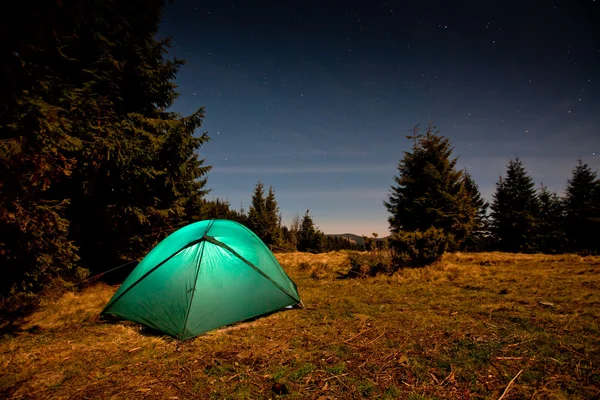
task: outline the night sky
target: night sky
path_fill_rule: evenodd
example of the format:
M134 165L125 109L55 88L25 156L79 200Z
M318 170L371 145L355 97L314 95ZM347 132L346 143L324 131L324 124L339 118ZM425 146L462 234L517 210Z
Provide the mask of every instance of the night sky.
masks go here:
M509 158L519 156L535 181L561 194L579 156L597 172L600 166L600 1L380 1L376 2L306 1L229 1L209 2L177 0L166 9L159 36L171 36L175 43L169 55L187 59L176 80L181 95L172 109L187 115L200 106L207 107L204 128L212 139L200 152L213 169L209 175L210 198L228 199L234 208L248 208L253 188L258 180L273 188L286 224L309 209L317 225L326 233L388 234L387 213L382 203L397 171L396 164L411 144L405 137L415 123L425 127L432 121L453 143L460 167L468 168L483 194L490 201L499 175L504 175Z

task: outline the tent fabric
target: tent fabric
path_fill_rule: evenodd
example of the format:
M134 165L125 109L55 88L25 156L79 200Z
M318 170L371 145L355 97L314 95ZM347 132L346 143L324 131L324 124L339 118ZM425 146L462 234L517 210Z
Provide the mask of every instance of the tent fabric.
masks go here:
M250 230L237 222L217 219L196 222L177 230L158 244L129 275L105 307L101 314L110 314L154 328L182 340L188 339L222 326L272 312L301 302L296 285L285 272L265 244Z

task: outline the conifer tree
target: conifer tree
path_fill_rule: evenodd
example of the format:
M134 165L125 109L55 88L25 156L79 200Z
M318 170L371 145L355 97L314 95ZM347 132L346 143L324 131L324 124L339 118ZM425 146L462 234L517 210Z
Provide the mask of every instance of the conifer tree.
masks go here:
M323 251L324 241L324 236L321 232L317 230L311 217L309 214L309 210L307 210L301 222L298 235L298 250L304 252L311 252L318 253Z
M251 204L248 211L248 228L254 232L263 242L267 235L265 215L266 215L266 210L264 192L264 184L259 180L255 186L251 201Z
M489 203L484 200L479 190L479 187L468 172L464 169L463 174L463 185L465 189L472 208L475 212L475 216L473 222L473 229L467 237L462 245L462 249L473 251L480 251L485 249L487 245L487 239L489 235L489 221L487 211L489 207Z
M281 240L281 232L280 223L279 208L276 200L274 191L272 187L269 187L269 191L265 200L265 215L266 231L266 235L264 240L267 245L277 245Z
M579 158L578 165L572 170L572 175L567 184L565 201L566 223L565 227L570 250L574 251L593 252L600 252L600 199L599 195L600 189L600 185L596 173L585 163Z
M231 208L229 201L217 198L213 200L201 199L200 211L192 215L188 223L200 220L213 219L227 219L235 221L245 225L247 224L246 217L242 210L236 210Z
M206 174L210 170L198 156L198 149L209 140L207 133L196 135L204 117L204 109L200 108L187 117L168 111L178 95L173 79L184 61L176 59L168 60L165 55L170 45L170 39L155 40L164 4L160 0L96 3L96 9L90 13L75 42L61 51L77 61L69 70L74 78L65 78L76 91L81 89L90 101L79 110L83 114L70 131L87 142L77 155L78 165L70 185L61 189L73 193L70 217L72 224L71 233L80 247L82 258L99 270L107 268L120 261L139 258L162 238L186 222L191 209L205 193ZM74 73L74 68L84 72Z
M263 242L269 246L274 246L280 244L282 234L281 232L279 210L275 196L274 190L271 186L267 195L265 198L263 182L259 181L256 185L253 194L250 208L248 214L248 226Z
M563 252L565 248L564 213L564 207L563 202L556 193L549 191L547 187L542 184L538 192L539 203L540 203L539 213L537 217L537 246L540 252L554 254Z
M16 2L10 12L0 13L0 32L5 39L0 50L0 58L2 62L0 106L0 277L0 297L38 290L52 278L60 277L67 278L76 273L79 258L76 246L69 237L70 221L66 218L71 196L61 193L54 193L55 184L69 179L78 165L74 153L81 150L84 142L70 134L74 119L71 112L77 113L77 107L86 100L79 94L61 85L61 72L67 62L60 49L62 44L71 40L84 19L78 4L72 3L62 6L54 2L41 2L34 7L26 2Z
M469 195L462 182L462 172L456 169L457 158L452 158L452 148L449 139L440 135L433 126L429 126L425 134L420 134L419 127L415 125L412 134L406 137L414 142L412 149L404 152L404 156L398 165L398 175L394 177L395 185L391 187L388 199L384 204L390 214L389 222L392 233L420 231L425 231L433 227L441 229L449 237L451 249L457 249L474 228L476 212Z
M204 117L202 107L187 117L168 111L177 96L173 79L184 61L164 58L171 41L155 39L164 5L162 1L102 2L83 0L79 2L48 2L32 7L19 3L21 10L10 17L11 36L17 39L2 49L2 58L9 61L0 79L11 95L0 97L0 173L4 178L0 186L0 265L13 272L3 276L3 283L26 282L20 285L28 291L45 279L76 270L79 255L83 266L100 270L110 268L125 260L138 259L156 242L186 221L189 211L196 208L204 194L205 176L209 169L198 156L197 149L209 139L206 134L195 134Z
M496 191L493 196L493 202L491 206L492 230L500 250L510 252L533 252L536 248L536 237L537 229L536 225L540 207L532 178L528 176L521 160L517 158L510 161L507 167L506 179L500 178L496 185Z

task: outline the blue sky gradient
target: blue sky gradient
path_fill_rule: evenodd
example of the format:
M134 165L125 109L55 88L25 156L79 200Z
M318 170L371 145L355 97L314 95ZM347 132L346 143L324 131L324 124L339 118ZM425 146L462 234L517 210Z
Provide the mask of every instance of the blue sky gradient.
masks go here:
M405 137L415 123L425 127L431 120L453 143L460 167L467 167L486 198L491 200L495 185L511 157L519 156L534 179L561 193L579 156L597 171L600 167L600 30L592 21L598 21L600 2L534 1L526 7L520 2L464 2L461 7L440 1L382 2L358 5L327 1L287 2L227 1L199 7L199 2L180 0L168 6L159 35L174 38L170 55L188 60L176 78L181 95L173 109L186 115L200 106L207 107L204 128L212 139L200 152L213 167L208 182L212 197L228 199L234 208L248 208L252 191L258 179L274 189L286 224L309 209L317 225L326 233L387 234L387 212L383 207L398 161L411 144Z

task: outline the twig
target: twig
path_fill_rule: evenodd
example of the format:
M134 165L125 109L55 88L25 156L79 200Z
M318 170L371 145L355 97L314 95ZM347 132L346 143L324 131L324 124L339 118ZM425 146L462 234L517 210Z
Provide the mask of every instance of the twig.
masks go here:
M507 345L507 347L511 347L518 346L522 344L524 344L532 341L535 339L531 339L529 340L528 340L512 344Z
M578 356L586 359L588 358L586 355L582 354L575 350L565 345L561 344L560 343L560 347L564 349L568 350L574 354Z
M393 353L385 357L383 361L387 361L385 363L381 364L378 370L379 373L385 366L386 366L395 361L396 361L395 356L396 356L401 352L399 351L395 353Z
M386 333L384 328L384 332L376 338L369 342L365 344L366 345L364 346L369 345L373 343L383 336Z
M371 330L373 328L369 328L367 329L362 331L355 335L344 341L344 343L348 343L359 336Z
M443 386L446 382L447 381L452 377L454 376L454 372L451 370L450 374L438 385Z
M345 374L335 375L328 378L323 379L323 381L327 381L331 379L337 378L348 375L348 373Z
M137 384L132 386L127 386L126 389L133 389L140 388L144 386L154 385L161 382L159 380L157 377L157 379L151 380L147 382L141 384Z
M507 394L508 393L511 386L514 382L519 376L523 371L524 370L520 370L515 376L508 384L501 396L500 396L498 400L502 400Z
M352 393L352 389L345 384L342 380L339 375L337 375L335 376L342 385L349 391L353 398L354 396L355 398L353 391Z
M393 357L394 357L400 353L402 351L398 351L394 353L391 353L385 357L383 361L386 361Z

